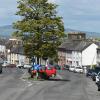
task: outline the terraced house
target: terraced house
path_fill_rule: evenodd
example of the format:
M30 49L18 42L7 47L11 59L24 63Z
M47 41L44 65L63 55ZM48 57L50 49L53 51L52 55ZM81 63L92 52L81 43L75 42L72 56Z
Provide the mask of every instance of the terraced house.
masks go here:
M20 39L12 38L11 40L10 38L6 45L7 53L7 61L12 64L17 64L15 65L20 64L20 65L23 64L28 64L29 63L29 59L25 56L24 51L23 44L22 46L22 41Z
M86 39L86 37L84 33L69 33L68 35L68 39L63 43L59 46L58 50L58 54L59 60L58 64L62 66L66 65L78 67L77 66L83 67L81 66L87 66L96 65L97 63L97 51L98 45L94 42L90 40Z

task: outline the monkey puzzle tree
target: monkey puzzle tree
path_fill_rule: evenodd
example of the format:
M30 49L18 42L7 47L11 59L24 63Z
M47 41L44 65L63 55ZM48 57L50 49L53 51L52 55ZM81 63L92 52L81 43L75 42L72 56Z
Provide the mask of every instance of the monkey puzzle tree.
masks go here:
M52 3L48 2L48 0L19 0L18 3L18 10L16 14L16 15L21 16L21 19L13 24L14 28L18 30L12 34L16 35L14 36L21 36L23 40L24 45L24 49L26 56L30 57L31 59L34 55L35 56L38 58L48 58L48 57L52 58L56 57L57 53L57 49L61 42L61 39L64 35L64 28L63 23L61 19L63 19L57 15L56 7L58 6Z

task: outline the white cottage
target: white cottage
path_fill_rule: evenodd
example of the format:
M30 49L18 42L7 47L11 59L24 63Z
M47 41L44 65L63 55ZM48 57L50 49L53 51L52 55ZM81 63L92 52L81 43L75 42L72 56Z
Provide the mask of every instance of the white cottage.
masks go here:
M28 64L29 62L29 58L28 58L24 55L24 51L23 46L18 45L18 46L13 47L10 51L7 57L8 59L7 60L12 64L17 64L15 65L19 64L21 65L24 64Z
M59 59L58 64L62 66L66 65L75 66L75 67L79 66L83 67L81 66L88 66L95 65L97 64L96 60L97 56L97 50L98 46L94 43L87 40L67 40L67 41L60 45L58 49L58 55Z
M4 60L6 60L6 46L5 45L7 40L5 39L0 39L0 57Z

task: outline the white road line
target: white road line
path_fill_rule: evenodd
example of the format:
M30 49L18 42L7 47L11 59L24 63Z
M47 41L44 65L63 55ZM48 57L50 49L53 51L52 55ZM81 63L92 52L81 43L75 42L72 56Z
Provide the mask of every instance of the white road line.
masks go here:
M57 77L61 79L63 79L61 75L57 74Z
M27 88L28 87L29 87L33 85L31 82L27 82L28 84Z
M26 80L21 78L21 80L25 82Z

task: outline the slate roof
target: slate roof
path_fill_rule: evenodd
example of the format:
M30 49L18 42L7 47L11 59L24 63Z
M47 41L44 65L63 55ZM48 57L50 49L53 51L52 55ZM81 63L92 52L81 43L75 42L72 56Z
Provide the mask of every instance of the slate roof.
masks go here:
M100 49L100 41L94 43L99 46Z
M6 39L0 39L0 45L5 45L7 41Z
M59 46L58 50L62 50L67 51L67 50L72 51L82 51L94 42L90 42L85 40L65 40L67 41L63 43Z
M12 45L16 45L16 42L14 41L7 41L5 45L6 47L6 49L10 49L14 46Z

